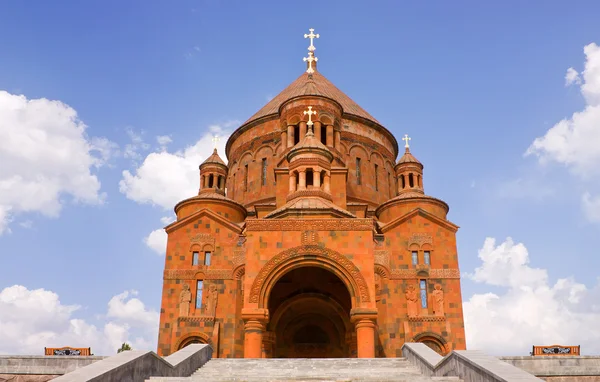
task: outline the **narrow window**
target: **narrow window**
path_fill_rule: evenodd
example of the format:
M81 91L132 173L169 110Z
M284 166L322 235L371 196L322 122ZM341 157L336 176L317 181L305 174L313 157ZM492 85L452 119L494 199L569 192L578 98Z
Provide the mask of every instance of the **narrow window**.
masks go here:
M199 252L195 252L197 251L193 252L192 266L193 265L198 265L199 263Z
M409 175L409 184L410 188L413 188L414 186L414 182L413 175L411 172Z
M418 263L418 252L416 251L412 251L412 263L413 265L417 265Z
M376 164L374 165L375 175L375 190L378 191L378 165Z
M401 187L403 190L406 186L405 179L404 175L402 175L400 176L401 180L400 178L401 182Z
M248 189L248 164L245 164L244 179L244 190L247 191Z
M422 187L421 178L421 176L419 175L417 175L417 185L418 187Z
M326 145L327 141L326 136L326 126L322 126L320 132L320 140L323 145Z
M206 250L204 260L204 265L209 266L210 266L211 262L211 252Z
M300 129L298 125L296 126L294 126L294 145L298 144L300 139Z
M211 173L209 176L209 186L207 187L211 188L213 187L214 177L213 173L212 175Z
M421 304L422 308L427 308L427 298L426 281L424 280L420 280L420 290Z
M361 160L360 158L356 158L356 171L357 185L361 185Z
M267 160L268 159L264 158L262 160L262 184L263 186L266 185L267 179Z
M324 188L325 172L323 171L321 172L320 173L320 187L323 188Z
M203 286L203 282L202 280L198 280L197 282L196 297L196 309L201 309L202 305L202 298Z
M306 186L313 186L314 184L314 174L312 169L307 169L306 172Z
M426 265L430 265L430 251L424 251L424 262Z
M392 185L391 178L389 170L387 173L388 191L388 198L391 198L392 196Z

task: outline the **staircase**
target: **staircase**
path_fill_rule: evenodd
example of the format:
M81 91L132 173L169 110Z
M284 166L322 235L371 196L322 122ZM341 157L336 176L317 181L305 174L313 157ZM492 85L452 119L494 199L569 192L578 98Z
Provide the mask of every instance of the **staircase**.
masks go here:
M151 382L238 381L256 382L261 381L334 381L338 382L379 381L412 381L417 382L436 381L440 382L461 381L458 377L429 377L422 375L420 371L404 358L384 358L362 359L355 358L337 359L221 359L211 360L189 377L152 377L146 381Z

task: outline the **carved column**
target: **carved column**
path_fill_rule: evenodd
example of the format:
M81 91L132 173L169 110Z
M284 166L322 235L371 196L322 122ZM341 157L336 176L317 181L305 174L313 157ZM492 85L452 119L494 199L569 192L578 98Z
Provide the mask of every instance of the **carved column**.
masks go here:
M287 148L288 139L287 138L287 134L288 134L286 130L285 130L281 132L281 143L282 151L285 151Z
M288 127L287 138L287 147L291 148L292 147L294 146L294 127L293 125L289 125Z
M333 142L334 134L333 127L332 125L328 125L326 128L326 146L331 147L333 147Z
M351 322L355 324L357 340L357 354L358 358L375 358L375 341L377 310L362 310L358 312L351 312Z
M314 128L314 134L318 141L320 142L322 141L321 138L322 128L321 130L322 125L321 122L317 121L315 121L313 126Z
M242 309L242 317L245 323L244 328L244 358L262 358L263 345L263 334L265 331L265 326L268 321L268 310L264 309Z
M303 170L299 170L299 185L298 189L301 190L305 190L306 188L306 169L301 169Z
M341 134L339 130L336 130L334 133L334 146L336 150L340 151Z
M313 182L314 188L320 188L321 184L320 182L321 172L317 170L313 169Z
M306 122L300 122L299 125L299 141L303 139L306 134L307 130L307 126Z
M324 182L323 186L324 192L329 193L330 193L330 175L326 173L324 178Z
M296 177L295 173L291 172L289 178L289 192L291 193L296 191Z

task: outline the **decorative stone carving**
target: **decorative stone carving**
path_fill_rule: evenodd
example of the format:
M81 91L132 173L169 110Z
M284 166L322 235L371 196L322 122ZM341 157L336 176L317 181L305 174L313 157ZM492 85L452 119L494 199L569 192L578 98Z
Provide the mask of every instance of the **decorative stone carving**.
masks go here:
M440 279L460 279L460 273L459 269L429 269L429 278ZM417 269L392 269L390 272L390 279L394 280L409 279L414 279L418 278Z
M429 315L425 316L409 316L408 319L409 322L442 322L446 320L445 316L436 316Z
M180 294L179 303L179 313L180 317L184 317L189 316L190 304L192 299L192 295L188 284L184 284L183 289Z
M408 285L407 289L405 294L407 302L407 307L408 315L409 317L413 317L418 315L418 297L416 288L412 285Z
M356 218L358 219L315 219L308 220L286 219L268 220L246 219L246 227L247 231L305 231L309 230L322 231L329 231L333 230L340 231L372 231L374 227L374 223L373 219Z
M211 322L215 320L215 317L203 316L188 316L186 317L180 317L179 316L178 321L185 322Z
M428 244L433 244L433 238L431 234L427 233L413 233L410 237L408 243L409 246L413 244L416 244L420 246L427 243Z
M207 302L205 310L205 316L211 317L215 317L216 315L216 308L218 300L218 291L216 285L212 284L209 286L209 290L207 298Z
M193 243L200 243L213 244L213 246L215 242L215 238L210 234L202 233L198 233L190 238L190 242Z
M330 249L312 245L307 245L289 249L280 253L269 260L262 268L254 280L250 292L249 303L258 303L261 291L267 278L272 274L275 267L292 259L304 256L319 257L330 260L342 267L345 271L349 273L357 288L356 292L362 302L369 302L370 300L367 284L360 271L353 263L344 256ZM356 219L359 220L370 220L368 219Z
M217 280L224 280L233 279L232 269L208 269L205 267L198 267L191 269L177 269L165 270L163 276L165 280L190 280L194 279L195 275L199 272L203 274L203 279L210 280L208 279Z
M304 231L302 234L301 241L302 245L315 245L317 244L319 239L318 234L316 231Z
M374 251L374 263L377 265L381 265L389 269L390 262L389 255L389 251L385 250L378 250Z
M443 316L444 314L444 293L440 284L436 284L432 293L433 305L433 311L434 315L439 316Z
M233 252L234 254L232 260L232 264L234 269L246 263L246 258L245 251L241 250L238 250Z

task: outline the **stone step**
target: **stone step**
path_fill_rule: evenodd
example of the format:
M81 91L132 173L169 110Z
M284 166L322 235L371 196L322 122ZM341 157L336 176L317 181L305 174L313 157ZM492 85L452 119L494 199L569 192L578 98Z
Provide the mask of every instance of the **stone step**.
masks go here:
M230 359L212 359L190 376L186 378L176 377L151 377L147 382L183 382L206 381L218 382L233 381L257 382L261 381L297 381L304 381L308 382L323 381L349 382L396 381L428 382L435 381L441 382L460 381L459 377L429 377L422 375L418 368L410 364L405 358L339 359Z

